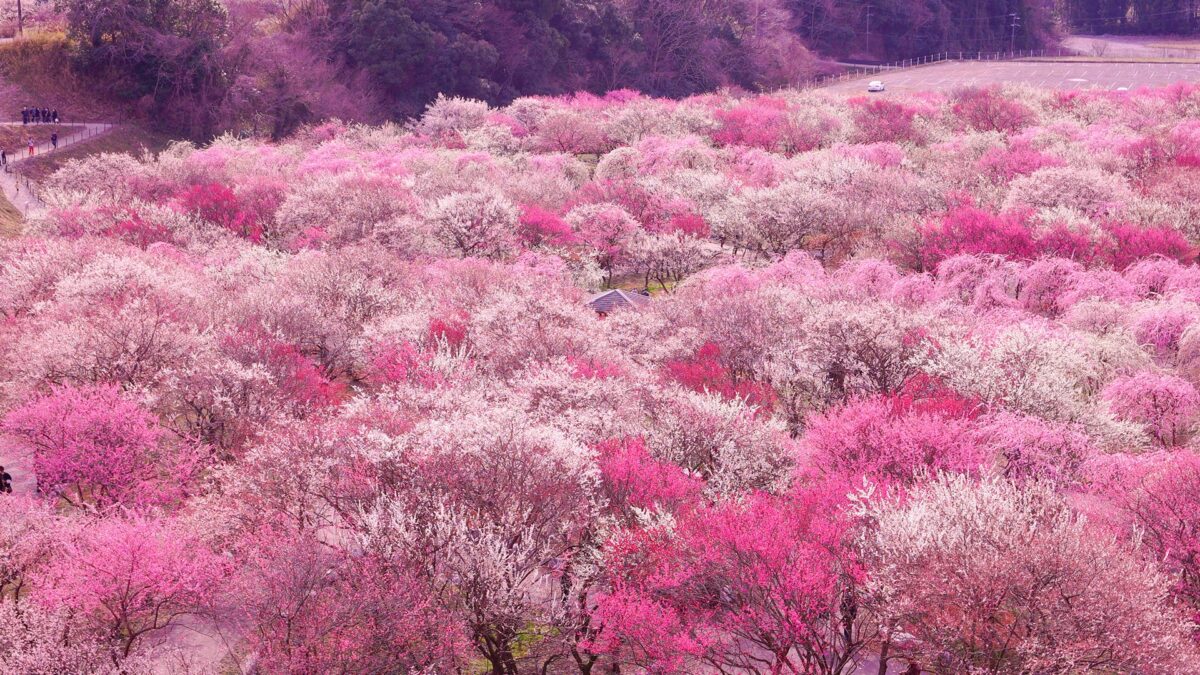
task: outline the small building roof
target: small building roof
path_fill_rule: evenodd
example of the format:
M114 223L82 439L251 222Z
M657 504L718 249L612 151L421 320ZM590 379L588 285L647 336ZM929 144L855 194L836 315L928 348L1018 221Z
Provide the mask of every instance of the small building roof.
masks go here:
M595 294L586 301L586 305L599 313L606 314L617 309L638 308L645 305L649 302L649 298L638 293L634 293L619 289L613 289Z

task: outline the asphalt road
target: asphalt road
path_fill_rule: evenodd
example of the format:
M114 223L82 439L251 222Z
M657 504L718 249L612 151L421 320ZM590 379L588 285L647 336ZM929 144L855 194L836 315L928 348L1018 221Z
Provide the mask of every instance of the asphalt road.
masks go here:
M1130 88L1162 86L1183 81L1200 82L1200 63L1106 63L1057 61L1052 62L1014 61L983 62L966 61L942 63L869 75L829 85L824 90L842 93L866 93L867 82L876 79L883 80L889 92L910 93L925 91L944 91L963 86L979 86L1013 82L1064 90L1099 88L1109 90L1125 87Z

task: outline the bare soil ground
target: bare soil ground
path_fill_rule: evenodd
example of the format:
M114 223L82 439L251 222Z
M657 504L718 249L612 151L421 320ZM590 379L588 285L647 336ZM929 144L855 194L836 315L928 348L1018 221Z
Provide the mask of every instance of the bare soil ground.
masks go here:
M1 190L0 193L0 238L9 238L19 236L22 228L23 218L18 209L11 204Z
M1063 43L1064 47L1077 51L1082 54L1107 58L1137 57L1144 58L1200 58L1200 40L1187 37L1155 36L1102 35L1090 36L1079 35L1066 38Z
M1155 63L1144 62L1018 61L994 62L948 62L910 69L866 75L859 79L841 82L828 86L827 90L842 93L866 94L866 82L877 79L883 80L889 92L910 93L922 91L945 91L964 86L984 86L992 84L1017 83L1064 90L1097 88L1112 90L1122 87L1131 89L1200 81L1200 62Z

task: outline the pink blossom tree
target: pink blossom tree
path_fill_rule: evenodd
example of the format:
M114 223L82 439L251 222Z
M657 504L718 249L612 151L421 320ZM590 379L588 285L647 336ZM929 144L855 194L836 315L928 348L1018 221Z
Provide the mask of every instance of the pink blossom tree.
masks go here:
M1200 407L1200 397L1192 385L1181 378L1169 375L1143 371L1134 375L1118 377L1106 386L1101 395L1118 418L1142 424L1157 444L1170 447L1180 444L1187 436L1191 423Z
M997 88L965 88L955 93L952 111L965 125L977 131L995 131L1014 134L1033 120L1033 113L1020 102L1007 97Z
M983 460L982 453L967 435L968 425L962 420L931 412L905 410L888 400L879 398L855 401L810 419L802 440L809 454L808 463L815 470L837 477L851 479L866 475L882 480L912 482L922 472L932 469L977 473Z
M921 141L921 135L914 123L917 111L909 106L895 101L879 99L853 98L849 102L856 132L855 140L863 143L884 142L911 142L916 143Z
M704 666L736 670L833 674L853 672L872 631L869 620L860 622L856 593L862 571L846 543L848 522L832 490L827 492L820 486L783 498L755 495L746 503L731 502L692 512L680 518L674 533L658 528L630 532L611 543L606 564L612 591L600 598L596 619L602 626L592 644L596 649L659 672L678 672Z
M114 385L60 387L20 408L12 411L4 418L3 429L26 443L32 451L39 491L54 493L73 505L105 509L118 505L134 507L167 504L184 496L197 468L194 450L188 443L170 444L151 415L136 403L124 397Z
M64 541L63 550L38 576L38 601L50 609L69 607L86 617L86 622L108 641L116 658L130 657L140 645L152 643L187 617L208 609L226 573L226 562L186 530L173 523L140 519L126 520L111 519L89 523Z
M864 562L869 572L868 592L887 632L880 659L902 658L955 672L1111 668L1169 672L1194 657L1184 619L1165 603L1169 586L1163 574L1090 526L1044 483L1021 486L994 478L977 483L965 476L943 476L915 488L903 499L868 500L862 513L872 524L861 539Z
M249 542L252 549L236 583L237 593L230 600L234 617L249 628L247 639L257 652L257 663L266 668L285 672L374 671L418 671L429 668L451 668L465 661L466 641L461 627L415 576L372 557L353 557L347 552L333 550L313 538L273 536L259 531Z

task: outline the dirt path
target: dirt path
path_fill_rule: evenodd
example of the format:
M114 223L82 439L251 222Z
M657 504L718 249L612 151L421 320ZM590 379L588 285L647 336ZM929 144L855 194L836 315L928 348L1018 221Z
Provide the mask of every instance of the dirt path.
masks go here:
M1134 58L1171 58L1194 59L1200 58L1200 41L1193 38L1173 38L1169 36L1131 36L1097 35L1093 36L1075 35L1064 39L1063 46L1085 55L1109 58L1129 57Z

